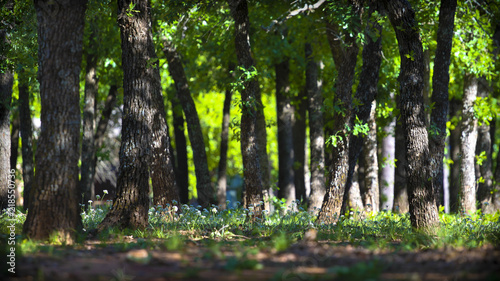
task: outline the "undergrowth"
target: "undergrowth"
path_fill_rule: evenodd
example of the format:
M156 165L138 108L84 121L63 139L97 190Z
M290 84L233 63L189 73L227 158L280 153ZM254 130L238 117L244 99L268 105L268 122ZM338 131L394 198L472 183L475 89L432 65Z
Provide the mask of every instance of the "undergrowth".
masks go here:
M111 229L99 235L98 239L105 241L113 237L128 236L144 239L158 238L166 240L167 249L176 249L181 247L183 239L195 239L206 238L219 241L236 240L247 240L254 244L264 241L277 250L284 250L294 242L302 239L306 230L313 229L317 232L317 240L348 244L374 249L391 248L407 250L428 248L457 247L474 248L489 244L500 246L500 212L493 214L483 214L479 211L470 215L460 215L440 213L440 227L436 235L429 235L413 230L410 224L409 214L400 214L386 211L366 214L354 211L341 216L336 224L317 224L315 215L296 203L286 206L283 202L275 201L273 213L265 210L261 218L255 217L252 208L246 209L238 203L233 207L222 210L215 206L205 209L200 206L181 205L179 210L177 206L153 207L149 209L149 225L147 229L139 230L123 230ZM109 211L111 204L100 199L99 205L91 201L86 209L82 208L81 215L85 233L96 228ZM2 235L6 237L9 232L9 226L14 222L17 237L22 239L21 232L26 215L18 210L13 220L5 214L0 215L0 227Z

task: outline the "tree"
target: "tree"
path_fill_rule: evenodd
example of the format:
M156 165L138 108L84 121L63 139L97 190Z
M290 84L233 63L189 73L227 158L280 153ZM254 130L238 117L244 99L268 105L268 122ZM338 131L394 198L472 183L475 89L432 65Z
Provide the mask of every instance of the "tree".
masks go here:
M323 116L322 112L323 104L323 99L320 87L321 83L319 80L319 64L313 54L313 48L311 43L305 43L306 70L305 72L306 80L306 88L308 99L309 125L310 135L310 149L311 193L309 199L308 211L314 211L315 214L319 212L325 192L325 150L324 148L325 142L323 126Z
M376 107L376 103L374 100L371 107L370 117L368 121L368 127L370 128L367 135L363 141L363 147L361 153L361 160L364 168L364 185L360 184L361 194L366 211L371 211L378 212L380 209L380 194L379 190L378 167L377 142L377 135L376 131L377 129L375 115ZM361 188L362 185L365 188Z
M175 143L176 159L176 178L179 188L179 192L180 200L181 204L189 204L189 180L188 167L187 144L186 137L184 131L184 119L182 109L182 107L179 102L177 96L171 98L173 120L174 134Z
M47 239L55 232L56 237L69 243L74 242L76 231L81 225L78 202L78 164L79 156L78 147L80 131L79 78L81 67L83 30L84 26L84 18L87 1L58 2L37 0L35 4L38 22L39 53L39 72L40 92L42 109L41 116L42 125L36 153L36 166L35 185L33 189L30 207L23 229L23 233L33 239Z
M88 39L88 44L86 50L85 90L84 94L83 123L82 143L81 162L81 174L79 186L79 195L82 197L84 206L88 206L89 200L93 200L95 195L93 186L96 166L93 160L96 154L95 137L95 118L97 106L98 84L97 70L98 56L97 51L98 33L95 23L91 25L91 33Z
M293 130L293 144L294 160L293 164L294 174L295 199L303 202L307 201L306 192L305 176L306 172L306 138L307 98L307 94L305 89L302 90L298 91L298 94L292 97L292 103L294 114L292 132Z
M496 209L493 195L494 191L493 187L492 152L492 137L490 133L490 121L485 118L480 118L478 125L478 135L475 154L478 159L475 163L480 167L476 168L476 172L479 172L477 192L477 200L483 213L495 213ZM484 77L480 77L478 83L478 91L479 103L487 103L489 99L490 94L488 82Z
M225 89L225 95L223 109L223 115L221 128L220 156L218 168L218 186L217 193L218 205L222 208L226 208L227 177L227 155L229 136L230 113L232 96L232 89ZM231 62L228 69L231 74L234 70L234 66Z
M426 129L423 90L423 78L424 66L423 49L415 18L415 13L410 4L404 0L398 1L384 1L385 8L388 12L389 18L396 34L401 60L401 67L399 79L401 100L400 109L405 140L408 164L406 166L410 212L410 219L412 227L426 231L433 232L439 221L437 209L434 196L433 183L430 172L428 134Z
M171 42L165 41L163 50L167 59L169 71L175 82L177 97L183 109L188 129L188 133L191 144L193 148L193 156L196 175L198 196L198 200L201 206L208 208L210 204L215 203L214 192L212 185L208 166L204 140L196 107L190 93L188 83L181 60L180 55Z
M460 160L461 156L460 149L460 134L461 136L460 127L458 121L461 114L462 102L458 97L452 97L450 101L450 118L452 126L450 128L450 135L449 139L450 145L450 156L452 163L450 166L449 189L449 200L450 212L455 213L459 213L459 201L460 179Z
M289 58L285 58L280 62L275 64L276 80L276 97L278 140L278 144L279 166L278 170L279 174L278 187L278 198L286 199L287 205L290 205L295 198L294 165L294 148L293 127L294 109L291 104L289 74L290 70L289 65Z
M382 57L381 35L382 29L381 25L374 21L369 21L365 29L365 37L367 41L364 45L362 55L363 63L358 86L355 96L358 105L354 107L354 113L351 117L350 126L354 128L349 150L349 168L346 186L346 190L349 190L352 184L356 165L363 147L363 143L369 132L367 127L365 132L363 128L358 128L368 123L375 109L373 102L377 94L377 87ZM376 150L370 150L364 155L375 157L365 162L370 178L366 189L363 193L365 198L369 198L370 205L378 210L378 201L379 196L378 183L374 187L373 177L373 173L374 168L369 166L378 165L376 154ZM372 131L371 139L367 140L375 141L375 143L368 144L367 150L376 146L376 131ZM371 13L375 12L375 8L373 5L370 10ZM342 209L344 213L347 209L347 204ZM346 202L346 192L344 195L344 202ZM373 204L376 197L376 207ZM372 129L376 130L374 125Z
M351 135L349 126L352 114L352 87L354 78L357 55L359 50L356 40L358 31L354 26L359 25L361 8L357 3L351 3L346 10L353 20L351 30L343 34L339 33L338 23L327 23L327 36L330 47L338 74L336 81L336 91L334 99L334 106L335 110L333 114L334 125L333 130L334 135L329 137L333 144L332 161L329 168L330 178L321 209L318 215L318 220L325 223L334 222L340 215L347 179L349 167L349 147L351 139ZM342 36L342 40L337 40L338 35Z
M97 231L101 231L111 226L137 228L145 228L148 224L149 194L149 168L151 167L153 190L157 193L155 200L160 200L158 204L164 204L162 197L166 195L170 199L175 198L175 190L167 190L176 184L172 181L173 169L169 154L167 130L165 120L163 100L161 96L161 86L158 68L158 61L152 39L149 1L143 0L134 3L126 0L119 0L118 5L118 22L120 26L122 47L122 65L124 73L123 85L124 89L124 112L122 130L122 141L120 151L120 167L117 185L117 194L111 210L99 226ZM158 183L163 180L171 182ZM167 195L161 192L169 192Z
M396 165L395 169L394 190L394 200L393 211L400 213L407 213L409 210L408 194L407 181L406 167L407 165L405 140L402 126L402 122L397 120L395 130L395 157ZM397 107L400 108L400 100L401 96L397 94L396 99ZM400 120L401 115L400 112L396 118L398 120Z
M34 178L34 165L33 142L33 132L30 105L30 95L28 78L24 70L18 73L19 78L19 106L20 126L20 130L22 141L22 168L23 172L24 196L23 206L26 211L28 209L30 201L30 193L32 189Z
M442 0L440 8L438 29L437 34L437 42L436 53L434 61L434 70L432 80L433 89L431 101L433 105L431 115L431 132L429 135L429 148L432 159L432 170L438 205L444 205L443 170L443 162L446 133L446 122L448 121L449 101L449 94L448 90L449 80L449 69L453 35L455 11L457 4L457 0Z
M468 213L476 211L476 190L475 165L475 151L477 139L477 120L474 116L473 106L477 96L478 86L478 78L473 74L467 73L464 78L464 90L462 110L461 134L460 141L461 155L460 168L459 207L459 211Z
M257 142L257 138L258 120L257 115L263 105L259 101L260 92L258 82L254 76L243 81L243 88L241 92L242 113L241 118L241 148L244 170L244 182L246 207L254 206L254 211L257 215L262 211L263 205L261 206L263 185L261 169L265 169L267 167L261 167L260 159L262 156L259 152L258 146L262 144ZM251 72L255 72L255 64L251 53L251 49L249 39L249 27L248 6L246 0L228 0L229 5L235 24L235 46L239 67L244 71Z
M11 148L10 129L10 112L12 95L13 77L12 73L8 69L0 69L0 144L0 200L0 212L7 208L8 204L8 182L11 170L10 161ZM6 44L6 29L0 31L0 39L1 49L4 49ZM0 56L3 62L4 58L2 54Z

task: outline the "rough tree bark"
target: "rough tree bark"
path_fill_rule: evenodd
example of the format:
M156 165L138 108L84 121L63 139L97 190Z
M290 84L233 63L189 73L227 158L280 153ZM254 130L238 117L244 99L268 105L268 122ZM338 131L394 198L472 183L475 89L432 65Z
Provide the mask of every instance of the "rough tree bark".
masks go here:
M242 111L241 122L241 146L244 169L244 177L245 197L246 207L255 206L254 213L259 214L264 206L259 204L263 198L262 193L263 189L262 170L266 168L261 166L259 150L258 146L263 144L257 142L257 112L262 111L262 105L259 101L260 92L257 79L255 77L247 81L244 81L244 88L241 92ZM251 50L249 32L249 23L247 0L228 0L232 16L235 22L235 45L239 66L247 70L251 70L256 67L251 54Z
M323 99L320 87L321 83L319 79L319 64L313 56L313 49L311 43L305 43L306 70L305 73L306 88L308 99L309 124L310 136L310 165L311 177L310 181L311 187L311 191L309 199L308 211L313 211L316 215L319 211L326 191L325 172L325 143L323 127L323 116L322 111L323 103Z
M149 1L145 0L136 1L133 11L129 11L131 2L127 0L118 0L118 21L121 33L122 51L122 65L124 73L123 87L124 91L124 109L122 131L122 141L120 151L120 166L117 184L117 195L114 200L112 209L98 227L99 232L111 226L135 228L145 228L148 224L149 194L149 168L151 163L153 189L157 196L169 196L165 192L171 192L175 194L175 190L170 186L176 183L172 181L173 169L169 156L167 131L163 101L161 95L161 86L157 59L152 39ZM166 186L160 185L159 181L167 181Z
M377 86L379 78L379 72L382 59L382 41L381 36L382 28L377 22L369 22L365 31L365 37L368 40L362 51L363 64L359 79L360 80L355 97L358 101L361 104L355 108L349 124L353 127L357 117L363 125L369 122L372 110L372 104L377 94ZM353 183L353 177L355 169L357 163L362 149L365 135L352 135L349 146L349 168L346 185L346 191L344 194L344 202L347 202L347 195ZM373 194L372 184L369 189L363 191L368 191L372 195L366 195L372 198L376 196L378 199L378 195ZM346 211L347 205L342 206L342 214ZM379 165L377 161L373 162L367 162L371 164ZM378 38L375 41L371 40L376 36ZM374 7L370 10L374 12ZM378 193L378 183L376 189ZM378 160L376 158L372 160Z
M1 212L8 207L8 195L9 179L15 180L9 177L11 170L10 160L11 150L10 117L13 80L13 76L11 72L7 70L2 70L0 73L0 178L0 212ZM0 30L0 44L4 44L5 36L5 30ZM3 60L3 56L1 56Z
M32 189L34 178L34 169L33 136L32 122L30 108L30 97L28 80L23 71L19 72L19 105L20 125L20 129L22 145L22 167L23 171L24 197L23 206L26 211L29 207L30 201L30 193Z
M432 179L429 167L430 163L428 136L425 120L425 114L423 94L423 82L424 62L422 45L415 17L415 13L410 4L405 0L383 2L388 13L389 18L397 37L401 61L401 67L399 79L400 83L401 104L400 109L406 147L408 164L406 165L410 214L410 220L413 228L432 233L439 225L438 211L436 205Z
M275 65L276 81L276 98L277 120L278 154L278 198L286 200L287 205L290 205L295 199L294 165L294 146L293 127L294 109L291 104L289 74L290 74L289 59L287 58Z
M364 205L367 212L371 211L376 212L380 211L380 195L379 190L378 167L377 142L377 128L375 116L376 110L376 103L374 100L371 107L370 116L368 121L369 131L363 142L363 148L361 154L361 161L363 162L364 170L364 184L360 186L362 196Z
M337 70L338 74L336 81L336 91L334 101L334 105L340 108L333 113L334 124L333 129L337 142L333 148L332 157L332 162L329 168L329 176L330 178L321 209L318 215L318 220L327 223L333 223L340 215L347 180L349 163L349 147L351 139L351 134L345 126L350 124L352 113L352 87L354 78L357 56L359 48L356 43L357 33L354 29L350 34L345 34L345 40L336 40L339 35L336 24L327 23L327 36ZM351 6L354 13L359 16L361 8L353 2Z
M437 34L437 44L434 62L434 71L432 79L433 83L433 91L431 100L433 104L430 123L431 125L431 132L429 135L429 147L432 167L431 168L436 193L437 205L444 205L444 189L443 166L444 151L446 135L446 122L448 121L449 101L449 94L448 90L449 82L449 70L452 42L453 36L455 12L457 4L457 0L442 0L440 8L438 29Z
M474 116L474 111L473 107L477 96L478 88L478 78L473 74L467 73L464 78L464 89L462 109L461 135L460 140L461 155L460 168L459 206L459 211L467 213L476 211L476 188L475 165L475 151L477 140L478 131L477 130L477 120Z
M38 24L39 60L38 78L40 83L41 110L41 129L36 154L36 165L35 184L32 193L30 208L22 231L26 236L36 240L44 240L55 234L58 239L72 244L75 240L75 231L81 227L81 220L78 203L78 182L79 172L78 165L79 155L78 146L80 134L79 79L81 67L84 18L87 1L56 2L37 0L35 4Z
M199 204L207 209L212 203L216 203L208 166L204 140L197 111L189 89L187 78L185 74L180 55L171 42L164 41L164 52L168 62L168 67L175 84L179 101L183 109L187 124L189 137L193 151L193 158L197 183L198 198Z

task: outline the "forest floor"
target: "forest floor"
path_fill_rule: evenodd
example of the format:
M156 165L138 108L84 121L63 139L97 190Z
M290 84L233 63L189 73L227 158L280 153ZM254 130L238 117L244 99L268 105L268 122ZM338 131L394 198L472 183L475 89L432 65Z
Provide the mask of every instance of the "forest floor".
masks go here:
M286 246L283 250L263 246L267 242L243 237L223 240L206 238L179 240L177 244L166 243L164 239L139 239L126 236L105 241L99 240L88 240L76 246L46 246L33 253L25 254L16 261L16 276L9 276L10 280L69 280L73 281L94 280L153 280L157 281L178 280L319 280L490 280L500 280L500 247L484 246L477 248L464 248L448 247L437 249L405 249L395 241L383 249L371 247L365 247L360 243L353 243L327 241L301 240Z

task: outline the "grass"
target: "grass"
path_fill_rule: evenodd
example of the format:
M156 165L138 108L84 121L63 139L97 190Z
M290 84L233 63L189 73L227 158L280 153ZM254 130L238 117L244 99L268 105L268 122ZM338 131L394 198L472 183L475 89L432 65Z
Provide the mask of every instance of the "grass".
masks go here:
M258 252L278 255L287 251L304 238L306 232L314 231L316 240L335 245L349 245L371 250L408 251L416 251L428 249L477 248L487 245L500 246L500 212L493 214L483 214L479 211L473 214L461 215L440 213L440 227L434 236L412 230L408 214L400 214L387 211L365 214L361 212L353 211L341 216L336 224L317 224L315 215L296 203L288 207L282 202L276 200L274 213L265 211L262 218L255 218L251 208L247 209L238 204L235 208L221 210L216 205L204 210L201 206L181 205L181 213L173 206L162 207L158 206L149 209L149 226L143 230L119 229L110 229L98 234L96 247L100 248L111 249L115 252L127 252L139 249L173 252L187 253L195 247L200 251L200 261L209 262L218 261L222 270L230 272L240 272L244 270L258 270L264 268L262 262L255 258ZM15 223L16 239L16 250L19 257L40 253L59 259L75 250L83 249L87 232L97 227L107 214L111 204L102 199L98 202L91 202L87 208L81 211L84 232L76 245L70 246L62 245L53 239L44 243L24 238L21 233L26 214L18 210L13 220L5 214L0 215L1 239L8 239L10 224ZM297 278L304 280L326 280L331 277L349 280L376 280L383 270L383 266L373 260L346 267L341 265L328 268L323 277L301 273ZM281 277L300 273L290 270L277 274ZM195 276L198 271L194 270L187 273ZM7 247L2 247L1 251L7 251ZM117 278L121 276L117 271Z
M216 206L206 209L197 206L181 205L182 213L176 212L176 206L152 207L149 211L149 228L142 230L122 230L112 229L100 234L99 239L105 241L111 238L126 235L146 239L154 238L165 239L169 249L179 249L183 239L195 239L206 238L218 240L226 240L243 238L269 242L271 246L277 250L284 250L294 242L303 238L304 231L312 228L318 231L317 239L333 241L371 248L385 248L396 247L409 250L414 249L450 247L459 247L474 248L487 244L500 245L500 212L493 214L482 214L480 211L471 215L459 215L440 213L440 228L436 235L431 236L412 230L408 214L400 214L389 212L372 213L364 215L352 211L346 216L342 216L337 223L332 225L316 224L314 215L296 204L287 208L280 202L274 213L264 212L263 218L254 218L252 209L246 209L237 204L236 208L221 210ZM95 229L109 210L111 204L104 204L102 200L100 204L91 204L81 212L82 220L85 230ZM0 215L0 228L4 236L10 232L8 226L14 223L17 236L19 239L26 215L18 210L13 221L6 214ZM32 248L31 242L24 242L27 249Z

